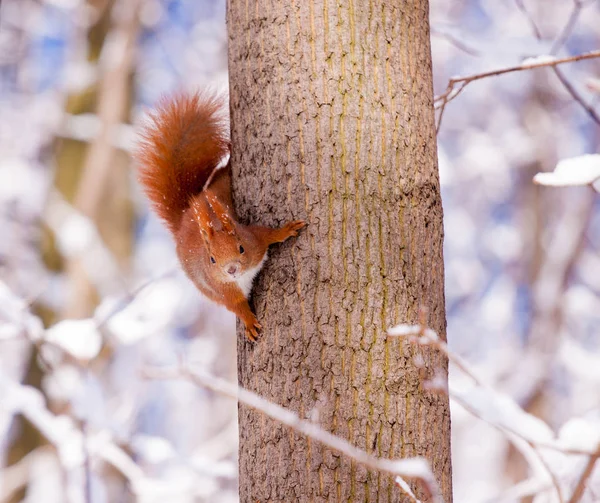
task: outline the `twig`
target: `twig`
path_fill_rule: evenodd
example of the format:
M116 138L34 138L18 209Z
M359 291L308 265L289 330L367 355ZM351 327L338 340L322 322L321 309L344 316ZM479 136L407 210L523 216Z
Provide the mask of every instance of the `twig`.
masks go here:
M555 67L553 70L559 80L575 101L579 103L593 121L600 125L600 116L596 112L592 106L587 104L579 93L559 69Z
M469 377L477 386L488 390L492 393L497 393L494 389L487 385L469 366L461 357L450 350L445 342L441 340L433 330L422 325L401 325L388 330L388 335L399 337L407 337L409 342L434 347L442 352L447 356L449 361L455 365ZM492 423L488 418L485 418L475 411L473 411L473 415L516 436L538 448L550 449L568 455L582 455L589 456L594 454L594 451L565 447L553 443L540 441L526 436L522 433L503 424ZM455 393L450 396L463 405L464 402L466 410L471 410L469 405Z
M489 420L489 418L484 417L457 394L450 392L450 397L475 417L487 423L508 437L512 444L527 458L521 447L511 436L518 438L523 441L528 445L532 452L543 467L551 481L560 503L564 502L559 482L557 478L554 474L538 449L543 446L537 442L524 436L523 434L503 424L499 424ZM548 445L543 447L556 448L555 446Z
M88 113L82 114L65 114L62 125L56 133L58 137L77 140L83 142L93 142L102 129L102 121L100 117L95 114ZM129 153L133 150L135 134L133 126L125 123L114 123L109 133L110 147Z
M483 415L458 393L449 390L450 397L461 405L466 410L476 417L486 422L507 436L516 448L522 451L522 447L512 437L516 437L527 444L550 479L560 503L564 501L559 481L538 449L545 448L552 449L567 454L589 456L589 460L584 471L581 476L574 493L568 503L576 503L582 495L586 481L589 477L596 461L600 456L600 449L595 452L583 451L579 449L563 448L559 445L542 442L531 438L503 423L496 422ZM407 337L410 342L434 347L441 351L479 386L485 388L475 374L462 359L450 351L446 343L440 339L432 329L426 327L423 322L419 325L399 325L388 330L388 335L395 336Z
M396 485L402 489L403 491L409 498L413 503L422 503L415 495L411 489L409 485L402 477L398 476L395 479L395 481Z
M570 35L577 21L583 7L591 3L580 0L574 0L573 8L566 23L561 32L556 38L552 44L550 54L555 55L563 46ZM587 104L581 95L557 67L553 67L553 71L563 86L573 99L581 105L593 121L600 125L600 117L591 104ZM530 13L525 8L521 0L514 0L519 8L524 14L529 22L535 35L537 40L542 40L542 35L537 24Z
M109 321L120 312L127 308L137 297L145 289L155 283L175 273L177 267L173 266L150 278L143 282L131 291L124 294L120 300L116 302L114 307L100 319L96 321L97 327L102 328Z
M519 65L492 70L464 77L455 77L450 79L447 89L443 94L436 97L435 102L448 102L452 100L457 93L453 94L454 86L463 83L466 85L474 81L493 76L497 76L509 73L545 67L554 67L562 64L571 63L584 60L597 58L600 57L600 51L591 51L589 52L562 58L554 58L546 60L534 61L529 63L525 62Z
M40 392L32 387L13 382L7 379L0 372L0 393L3 399L10 403L19 404L12 413L20 413L55 448L60 463L66 474L67 483L73 487L75 492L83 497L79 483L79 478L73 476L73 472L82 468L87 456L93 459L101 459L110 464L122 473L130 482L135 490L145 477L144 472L121 447L115 444L109 436L96 434L94 439L86 436L83 431L77 427L75 422L71 417L69 422L65 422L64 416L57 416L48 409ZM77 451L81 453L81 459L74 460L73 453Z
M538 27L533 18L525 6L523 0L515 0L515 2L520 11L524 14L530 25L537 39L540 40L542 37L541 33Z
M83 443L82 443L84 459L83 465L84 473L84 493L85 503L92 503L92 483L91 479L92 475L91 470L91 465L90 454L88 446L88 424L86 420L81 423L81 432L83 436Z
M482 56L482 52L469 46L465 43L450 33L444 31L433 26L431 28L431 35L437 36L446 40L453 45L464 52L472 56Z
M555 55L561 49L570 35L581 13L582 8L586 5L583 0L574 0L574 5L568 20L563 29L552 45L550 53ZM575 101L579 103L593 121L600 125L600 117L596 112L593 106L586 103L583 98L575 88L558 68L554 67L553 70L558 79Z
M440 110L437 127L436 128L439 133L444 110L446 105L460 94L469 83L486 78L516 72L546 67L550 67L554 68L562 64L571 63L600 57L600 51L592 51L573 56L561 58L555 58L539 61L525 62L521 64L462 77L455 77L450 79L445 92L434 98L435 108ZM461 86L456 90L457 84Z
M420 457L400 459L389 459L377 458L358 448L343 439L324 430L315 423L302 419L294 413L276 404L269 401L250 391L198 369L192 370L182 363L178 368L170 369L161 369L157 368L145 369L144 374L147 378L162 379L186 379L197 385L211 390L234 399L274 419L300 433L340 453L369 468L392 475L392 476L419 480L424 483L434 502L443 502L442 497L436 481L426 460Z
M586 487L586 483L593 471L595 464L600 457L600 449L596 454L590 457L577 483L573 493L568 503L577 503L582 497Z
M483 387L484 385L479 377L472 372L467 363L459 356L451 352L445 342L441 340L435 332L422 323L418 325L401 325L388 330L388 335L394 337L408 337L410 342L415 342L423 346L430 345L435 347L442 352L461 370L473 380L476 385Z
M579 16L582 9L586 4L581 0L574 0L573 4L573 8L566 23L561 32L556 38L553 43L550 52L552 54L556 54L565 43L572 31L577 21ZM536 35L540 35L538 31ZM538 39L542 37L538 36Z
M568 503L577 503L582 496L589 478L597 461L600 457L600 448L594 453L571 448L563 448L558 445L538 441L528 437L522 433L506 425L493 421L479 413L468 401L462 399L461 395L450 390L450 397L477 418L486 422L502 433L506 434L517 449L521 450L520 446L511 438L513 436L525 442L529 447L550 478L560 503L564 501L559 481L538 449L545 448L555 450L567 455L584 455L589 457L588 462L577 483L574 491ZM472 379L477 385L482 386L481 381L462 359L450 351L446 343L440 339L435 332L422 324L420 325L404 325L388 330L388 334L395 336L408 336L410 342L436 347L446 355L450 361L456 365Z
M15 500L14 494L29 483L30 473L32 468L40 458L50 455L52 446L44 445L24 455L20 460L9 466L4 467L0 473L0 503L9 503Z

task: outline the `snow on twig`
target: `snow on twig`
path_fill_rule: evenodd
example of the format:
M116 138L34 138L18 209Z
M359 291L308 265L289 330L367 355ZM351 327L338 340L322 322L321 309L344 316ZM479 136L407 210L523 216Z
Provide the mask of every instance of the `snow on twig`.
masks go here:
M590 456L591 461L600 451L600 442L593 443L591 447L582 449L580 445L573 446L568 442L556 441L552 431L544 421L524 411L509 397L484 384L461 358L450 351L446 343L440 339L435 332L423 324L417 325L402 324L388 329L388 335L407 337L410 342L425 345L432 345L445 354L451 362L455 364L473 380L475 386L465 391L453 387L449 387L449 396L476 417L488 423L503 433L523 455L537 475L535 478L540 480L547 479L551 482L560 503L564 502L559 481L540 452L540 448L548 448L568 454L584 454Z
M591 3L580 0L573 0L573 8L569 17L560 34L555 39L551 47L549 56L555 56L564 45L577 22L583 8ZM600 118L591 104L586 103L583 97L557 66L553 66L552 70L565 89L571 96L583 108L593 121L600 125ZM537 40L541 41L543 37L539 28L531 13L525 7L522 0L516 0L516 4L526 17L531 26Z
M559 161L553 172L537 173L533 179L534 183L546 186L558 187L575 186L592 185L596 191L600 191L600 154L590 154L564 159Z
M35 388L10 381L0 374L0 395L2 399L1 407L13 414L21 413L55 448L61 465L65 470L67 482L67 489L70 496L69 501L77 502L85 500L85 487L83 478L86 461L100 460L111 465L127 479L133 492L145 498L139 501L165 501L176 493L181 492L181 488L173 487L148 477L141 468L126 452L113 441L110 433L104 430L85 436L73 419L63 415L56 415L49 411L45 405L43 395Z
M540 451L546 449L574 456L587 456L588 460L576 483L568 503L576 503L580 500L597 461L600 457L600 426L597 421L580 418L571 419L561 429L558 439L544 421L524 411L512 398L485 385L481 381L463 360L449 350L447 344L439 338L433 330L422 325L403 324L388 329L388 335L408 337L410 342L425 345L432 345L442 352L475 382L475 386L467 390L461 390L452 385L448 391L451 398L476 417L486 422L503 433L524 456L536 474L526 483L513 488L514 494L524 495L539 493L550 481L560 502L565 501L558 480Z
M274 403L246 389L199 369L192 370L189 366L183 364L176 368L165 369L159 368L146 368L144 374L147 378L158 379L183 379L191 381L195 384L234 399L262 413L304 435L340 453L369 468L405 479L414 479L422 482L434 502L442 503L443 500L437 483L427 460L421 457L398 459L385 459L375 457L349 443L345 440L326 431L313 422L300 418L297 414ZM403 485L398 484L403 491Z
M500 68L467 76L460 76L451 78L448 83L446 90L441 94L434 98L435 108L440 110L437 127L438 133L440 128L444 110L447 104L458 96L469 83L489 77L539 68L548 67L554 68L560 65L600 57L600 51L591 51L589 52L562 58L556 58L552 56L539 56L536 58L530 58L515 66Z
M466 85L474 81L490 77L527 70L545 67L554 67L562 64L571 63L583 60L592 59L600 57L600 50L562 58L558 58L549 56L539 56L535 58L529 58L520 64L509 67L500 68L467 76L462 76L454 77L449 80L448 86L445 92L435 98L436 108L439 108L455 98L460 92L462 88L455 92L455 86L458 84Z
M64 320L57 323L47 330L43 340L55 346L59 347L63 350L79 360L88 361L96 357L99 353L102 346L102 336L98 330L96 322L92 319L82 319L80 320Z
M420 501L413 492L409 485L402 477L398 476L395 478L395 482L414 503L421 503L421 499Z

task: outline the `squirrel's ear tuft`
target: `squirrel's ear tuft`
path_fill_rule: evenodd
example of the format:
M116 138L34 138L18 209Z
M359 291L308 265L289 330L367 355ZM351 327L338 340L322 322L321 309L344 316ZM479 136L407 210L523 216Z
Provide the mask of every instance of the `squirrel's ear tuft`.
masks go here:
M227 206L223 205L216 195L208 188L204 193L210 207L221 224L223 231L224 231L231 235L235 234L235 225L232 219L227 210Z

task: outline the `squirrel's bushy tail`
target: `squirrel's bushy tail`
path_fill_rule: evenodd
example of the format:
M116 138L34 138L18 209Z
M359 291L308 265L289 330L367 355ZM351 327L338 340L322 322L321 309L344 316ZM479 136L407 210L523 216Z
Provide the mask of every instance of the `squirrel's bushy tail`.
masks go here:
M181 94L161 101L144 126L141 133L141 140L134 155L139 164L139 179L157 214L164 220L173 234L179 228L183 214L189 205L191 197L201 192L215 168L229 152L228 125L225 114L225 97L214 93L196 93L194 94Z

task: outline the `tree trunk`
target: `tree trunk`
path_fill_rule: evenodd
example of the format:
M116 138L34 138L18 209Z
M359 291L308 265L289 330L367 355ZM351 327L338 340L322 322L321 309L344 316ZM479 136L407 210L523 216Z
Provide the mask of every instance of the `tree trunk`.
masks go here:
M428 324L445 338L442 210L437 169L427 0L409 2L308 0L273 2L229 0L228 15L234 199L242 221L275 226L292 219L305 219L309 224L299 237L271 250L271 258L256 282L253 297L257 316L264 328L257 345L247 343L239 326L238 371L241 385L305 417L313 417L325 429L380 457L399 458L422 455L430 460L446 501L451 501L450 422L447 396L426 389L424 382L439 373L447 377L447 361L436 352L386 337L386 328L401 322L417 323L421 306L428 308ZM293 501L408 501L388 475L373 472L293 432L258 413L240 405L240 494L242 502Z

